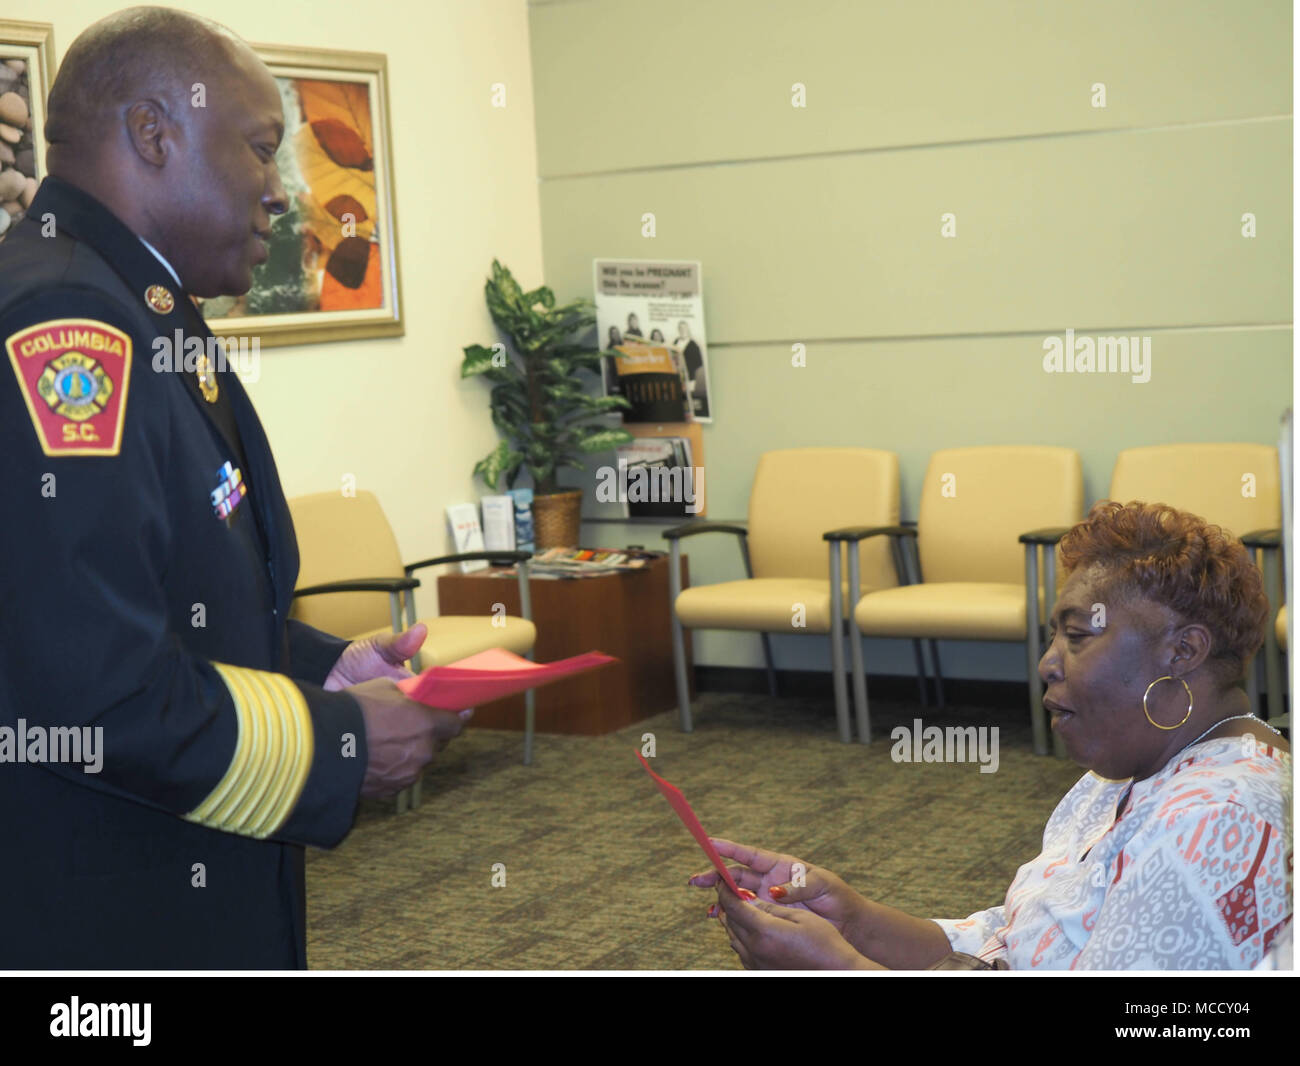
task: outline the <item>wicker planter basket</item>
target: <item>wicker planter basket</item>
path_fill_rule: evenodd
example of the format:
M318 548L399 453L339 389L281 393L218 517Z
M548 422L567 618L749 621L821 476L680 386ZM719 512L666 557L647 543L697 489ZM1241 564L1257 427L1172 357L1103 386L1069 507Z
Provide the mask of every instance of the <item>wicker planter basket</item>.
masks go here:
M532 505L534 523L535 543L538 550L555 547L575 547L579 544L582 495L581 489L534 497Z

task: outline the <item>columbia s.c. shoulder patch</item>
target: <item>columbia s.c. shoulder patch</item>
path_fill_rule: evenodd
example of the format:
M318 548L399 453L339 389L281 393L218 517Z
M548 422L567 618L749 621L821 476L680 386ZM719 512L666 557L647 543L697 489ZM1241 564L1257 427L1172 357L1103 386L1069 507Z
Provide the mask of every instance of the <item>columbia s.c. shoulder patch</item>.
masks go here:
M5 344L42 449L47 456L111 456L119 454L127 400L132 350L131 336L102 321L74 318L49 320L23 329L8 337Z

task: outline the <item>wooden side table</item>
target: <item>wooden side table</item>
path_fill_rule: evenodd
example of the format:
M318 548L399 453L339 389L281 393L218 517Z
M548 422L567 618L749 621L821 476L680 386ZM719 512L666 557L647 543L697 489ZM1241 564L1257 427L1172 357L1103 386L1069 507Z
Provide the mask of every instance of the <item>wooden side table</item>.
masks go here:
M672 653L668 569L668 557L652 560L644 569L590 578L553 580L534 578L529 581L532 618L538 633L533 659L545 663L596 649L616 657L620 662L536 690L536 731L599 736L676 706ZM467 574L445 574L438 577L439 613L447 615L491 614L495 603L504 603L507 614L519 615L518 584L512 572L488 570ZM524 727L524 698L519 695L476 708L472 726L521 731ZM694 691L691 642L687 631L687 673ZM688 586L687 558L681 559L683 589Z

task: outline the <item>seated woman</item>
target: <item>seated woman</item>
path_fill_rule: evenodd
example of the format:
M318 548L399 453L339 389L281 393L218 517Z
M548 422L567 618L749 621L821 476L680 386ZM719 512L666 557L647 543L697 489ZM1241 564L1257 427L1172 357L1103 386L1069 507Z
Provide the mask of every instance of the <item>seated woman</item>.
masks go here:
M918 918L865 898L834 875L788 856L718 840L719 853L742 864L734 873L746 899L733 896L714 872L694 876L693 885L718 888L717 912L733 947L747 968L925 969L959 951L1011 969L1249 969L1264 963L1274 940L1290 943L1292 846L1288 836L1291 764L1288 746L1278 733L1250 714L1242 682L1269 620L1261 576L1243 545L1218 527L1165 505L1103 501L1060 542L1065 583L1051 615L1049 645L1038 666L1052 723L1072 758L1090 771L1063 798L1046 825L1041 855L1019 869L1003 904L959 920Z

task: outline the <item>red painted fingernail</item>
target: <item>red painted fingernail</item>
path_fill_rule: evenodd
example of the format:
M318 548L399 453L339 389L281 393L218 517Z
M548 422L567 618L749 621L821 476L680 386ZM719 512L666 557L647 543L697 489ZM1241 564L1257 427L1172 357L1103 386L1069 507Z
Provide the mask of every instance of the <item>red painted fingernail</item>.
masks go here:
M712 918L716 918L718 913L718 908L716 904L714 904L709 907L707 914L707 917Z
M781 886L771 886L769 889L769 894L775 899L779 900L785 898L787 895L787 890Z
M741 888L740 891L740 898L749 901L756 898L756 894L747 889Z

